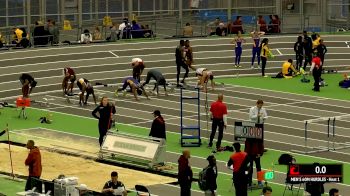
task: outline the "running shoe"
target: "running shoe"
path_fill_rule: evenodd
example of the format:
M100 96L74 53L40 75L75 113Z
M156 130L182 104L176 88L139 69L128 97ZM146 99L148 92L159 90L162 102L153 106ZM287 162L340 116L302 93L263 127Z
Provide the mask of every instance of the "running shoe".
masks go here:
M119 94L118 89L117 91L116 89L114 94L116 98L117 96L118 98Z
M267 78L269 76L265 75L263 77Z
M125 90L123 90L123 96L125 97L127 95L127 91Z
M254 69L254 66L252 64L251 69Z

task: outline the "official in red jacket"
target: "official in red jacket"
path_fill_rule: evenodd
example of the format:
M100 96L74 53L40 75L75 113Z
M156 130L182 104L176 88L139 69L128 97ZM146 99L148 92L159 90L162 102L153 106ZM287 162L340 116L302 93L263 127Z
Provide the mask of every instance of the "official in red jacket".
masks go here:
M189 150L184 150L183 153L178 160L178 181L181 189L181 193L180 196L190 196L191 194L191 186L193 175L192 169L191 168L189 164L190 152Z
M35 146L35 144L33 140L28 140L26 147L30 150L27 158L25 161L25 165L29 167L29 175L26 184L25 190L31 190L34 186L40 193L42 188L43 187L39 186L38 181L40 178L42 171L41 156L39 148Z

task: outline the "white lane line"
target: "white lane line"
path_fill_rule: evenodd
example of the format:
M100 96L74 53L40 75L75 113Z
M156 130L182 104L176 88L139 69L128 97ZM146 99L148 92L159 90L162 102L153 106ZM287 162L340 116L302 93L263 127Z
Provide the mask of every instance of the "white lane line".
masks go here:
M278 55L283 55L282 52L278 49L275 50L280 54Z
M347 48L350 48L350 46L348 42L346 40L345 44L347 45Z
M110 53L114 56L118 58L120 57L111 51L108 52Z

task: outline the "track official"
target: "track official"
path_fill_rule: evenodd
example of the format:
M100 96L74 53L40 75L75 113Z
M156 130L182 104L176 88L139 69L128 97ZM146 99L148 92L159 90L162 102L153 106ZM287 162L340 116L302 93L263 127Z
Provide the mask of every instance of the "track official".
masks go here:
M36 187L36 190L40 192L41 192L42 187L38 183L38 181L40 178L42 171L41 156L39 148L35 146L35 144L33 140L28 140L26 146L30 151L25 161L25 165L29 167L29 175L26 184L25 191L31 190L34 187Z
M110 128L112 123L112 117L116 112L115 106L114 105L109 103L107 97L103 97L101 100L100 105L97 107L96 107L92 113L93 116L99 120L98 125L100 137L99 135L99 143L101 147L105 136ZM96 114L99 113L99 115Z
M226 104L223 103L223 94L219 93L221 94L218 94L218 99L217 101L212 103L210 108L212 123L212 131L210 137L210 141L208 147L212 147L212 143L215 136L216 131L217 127L219 128L219 132L218 139L216 145L217 150L220 150L221 145L221 141L223 137L223 131L225 127L226 129L227 123L227 108Z
M312 60L311 68L310 69L310 73L312 73L314 80L314 88L311 90L318 92L320 91L320 82L322 70L322 63L320 58L318 57L314 57Z

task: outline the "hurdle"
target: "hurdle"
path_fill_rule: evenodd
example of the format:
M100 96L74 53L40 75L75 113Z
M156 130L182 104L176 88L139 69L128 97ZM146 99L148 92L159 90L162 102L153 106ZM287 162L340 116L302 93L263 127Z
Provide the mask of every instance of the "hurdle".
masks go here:
M305 120L304 123L304 151L298 150L290 150L293 152L303 154L310 154L323 152L327 152L345 149L350 148L350 142L340 143L335 142L336 136L336 119L340 120L342 118L346 117L350 117L350 115L344 115L342 116L329 117L317 118L319 119ZM310 123L315 122L321 122L326 120L327 124L327 138L326 143L327 141L327 146L323 146L313 147L309 146L308 135L308 127ZM337 143L338 147L335 147ZM307 150L310 149L312 150Z

